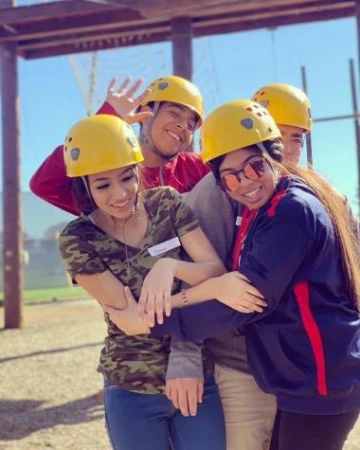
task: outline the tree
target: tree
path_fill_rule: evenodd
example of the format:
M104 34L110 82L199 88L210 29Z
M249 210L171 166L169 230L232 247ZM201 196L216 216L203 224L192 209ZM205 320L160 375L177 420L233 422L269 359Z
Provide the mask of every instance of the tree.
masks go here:
M56 240L58 236L58 234L62 232L62 231L68 223L68 221L64 221L57 224L52 225L45 231L43 239L46 240Z

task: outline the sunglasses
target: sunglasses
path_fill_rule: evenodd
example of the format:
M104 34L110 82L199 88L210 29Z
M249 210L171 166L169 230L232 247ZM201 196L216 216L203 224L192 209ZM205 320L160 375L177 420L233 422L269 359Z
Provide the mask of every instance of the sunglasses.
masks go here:
M257 180L261 178L264 173L265 169L265 163L266 161L263 157L258 159L254 159L246 163L246 165L240 170L236 172L227 174L221 177L219 181L220 186L223 190L228 192L233 193L237 191L240 185L242 176L250 180Z

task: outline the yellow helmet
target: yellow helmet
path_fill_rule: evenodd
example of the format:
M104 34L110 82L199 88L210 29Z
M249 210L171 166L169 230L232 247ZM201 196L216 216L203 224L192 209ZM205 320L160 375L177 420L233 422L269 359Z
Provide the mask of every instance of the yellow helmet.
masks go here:
M286 125L298 127L310 132L312 127L311 106L309 99L303 91L298 88L288 84L279 83L275 83L264 86L253 95L252 99L267 108L277 124L282 125Z
M205 119L201 133L201 154L202 160L206 163L218 157L249 146L271 139L279 138L281 134L274 121L266 109L257 103L250 100L236 100L224 104L216 109Z
M140 106L144 106L151 102L170 102L182 105L194 111L200 118L198 126L200 126L204 117L204 113L203 98L198 88L191 82L183 78L176 76L167 76L156 79L147 88L151 90Z
M105 171L124 167L142 162L143 158L140 146L137 138L132 128L122 120L116 116L104 115L95 115L87 118L76 123L70 130L65 138L64 147L64 158L66 169L67 177L80 177Z

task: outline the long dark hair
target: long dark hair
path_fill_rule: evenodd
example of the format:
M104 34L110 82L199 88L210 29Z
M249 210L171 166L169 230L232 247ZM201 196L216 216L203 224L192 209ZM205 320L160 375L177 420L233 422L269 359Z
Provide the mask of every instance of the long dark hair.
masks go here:
M90 214L98 208L93 199L91 195L88 180L88 175L83 177L78 177L72 178L72 192L74 201L76 205L81 212L86 215ZM137 168L137 175L139 186L139 193L143 192L143 178L144 174L143 171L143 167L140 163L132 167ZM85 182L88 186L86 188Z
M333 187L323 178L311 169L299 167L287 162L283 161L283 147L279 139L264 141L262 144L266 151L265 153L256 145L248 147L245 149L260 152L269 162L273 168L277 168L280 174L284 176L300 178L314 193L324 206L332 222L340 247L342 266L345 280L345 284L347 291L352 299L355 307L360 311L359 241L357 236L354 231L354 222L351 218L348 206L345 197L335 191ZM219 168L225 157L225 155L214 159L209 163L217 182L220 177Z
M98 208L97 207L89 193L85 185L86 182L89 187L88 178L89 177L86 176L82 177L76 177L71 180L72 184L72 190L73 198L75 203L78 208L83 214L88 215Z

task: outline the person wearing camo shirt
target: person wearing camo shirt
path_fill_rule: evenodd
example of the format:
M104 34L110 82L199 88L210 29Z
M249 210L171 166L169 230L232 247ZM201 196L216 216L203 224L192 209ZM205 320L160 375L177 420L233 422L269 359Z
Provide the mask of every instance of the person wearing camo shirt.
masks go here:
M152 81L146 90L138 95L138 91L144 81L140 79L131 84L131 77L127 77L117 89L117 79L113 78L109 84L106 99L96 114L105 114L114 115L121 118L129 124L140 123L139 138L144 159L142 163L142 181L145 189L161 186L170 186L182 194L189 192L211 169L201 161L199 154L186 151L192 144L196 130L201 126L204 115L203 98L198 88L191 82L180 77L171 75L158 78ZM33 193L53 205L77 216L82 214L73 198L71 178L67 177L63 157L63 145L59 145L43 162L30 180L30 188ZM202 349L194 344L195 356L189 355L181 363L181 369L186 375L178 378L176 367L170 363L173 368L167 376L167 390L176 401L175 405L186 416L195 415L198 405L201 401L204 388L203 377L198 377L199 369L202 374ZM174 360L178 360L175 353Z
M120 119L113 116L98 115L80 121L68 132L64 146L64 158L68 176L73 178L74 197L83 214L66 227L59 237L60 252L67 270L102 306L111 306L122 309L127 307L125 292L128 288L139 301L140 310L146 311L148 317L162 321L164 315L169 315L171 311L170 294L179 291L180 281L194 284L226 271L200 227L193 213L174 189L165 187L139 192L139 178L137 166L143 159L139 144L131 128ZM109 331L101 353L99 370L104 375L106 424L113 449L130 450L141 450L147 447L159 450L167 450L169 436L174 449L219 450L225 449L225 430L221 404L209 361L204 361L205 390L202 402L195 417L185 417L173 407L165 394L165 378L170 348L169 337L154 338L149 335L129 336L116 327L105 315ZM192 258L195 263L181 262L181 246Z

